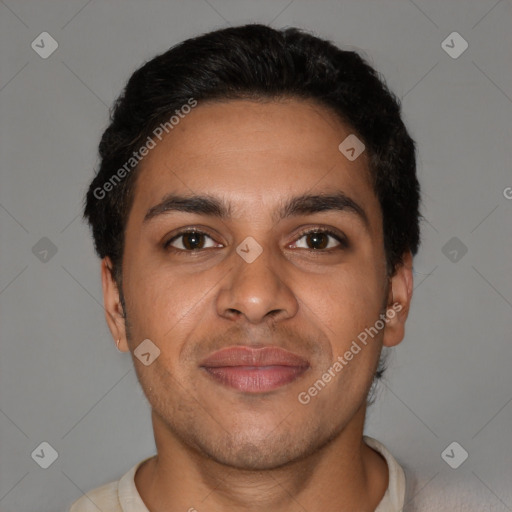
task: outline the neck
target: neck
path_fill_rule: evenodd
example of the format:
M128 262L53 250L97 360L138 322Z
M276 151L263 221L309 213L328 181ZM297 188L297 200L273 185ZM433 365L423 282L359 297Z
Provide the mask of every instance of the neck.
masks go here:
M140 467L135 476L136 487L150 512L165 510L169 512L188 511L228 512L242 509L250 511L271 510L277 512L290 512L298 508L312 512L331 510L338 512L346 512L356 510L375 510L382 498L388 485L388 472L385 460L376 452L365 444L362 439L366 407L363 406L341 433L309 457L291 462L278 468L263 471L243 470L227 466L184 445L171 434L159 418L153 413L153 423L158 454Z

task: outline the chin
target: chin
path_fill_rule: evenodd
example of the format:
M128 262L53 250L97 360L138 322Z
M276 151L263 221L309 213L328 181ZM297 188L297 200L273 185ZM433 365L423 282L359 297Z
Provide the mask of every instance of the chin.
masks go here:
M278 435L267 435L258 440L250 437L247 433L230 436L213 443L201 443L201 451L211 459L221 464L238 470L255 471L260 471L276 469L292 464L312 454L320 448L319 438L315 436L294 435L288 432Z

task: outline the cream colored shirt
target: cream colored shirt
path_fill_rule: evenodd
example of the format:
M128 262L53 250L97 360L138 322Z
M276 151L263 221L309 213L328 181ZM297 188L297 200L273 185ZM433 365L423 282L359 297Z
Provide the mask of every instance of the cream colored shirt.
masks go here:
M93 490L83 496L73 503L69 512L98 512L98 508L103 512L150 512L142 500L135 485L134 476L139 466L148 459L145 459L134 466L118 481L109 483ZM401 512L404 506L405 488L405 478L404 471L384 445L369 436L362 436L365 443L383 456L387 463L389 474L389 480L388 487L382 499L375 512Z

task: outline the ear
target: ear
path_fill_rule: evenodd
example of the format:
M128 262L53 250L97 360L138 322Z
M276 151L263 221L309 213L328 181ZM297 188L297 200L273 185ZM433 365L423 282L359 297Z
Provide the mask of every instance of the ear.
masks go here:
M405 332L405 323L408 316L413 290L412 253L409 251L403 254L403 265L398 267L394 276L390 280L387 315L388 320L384 329L383 346L390 347L398 345L403 340Z
M115 342L119 341L118 349L128 353L129 349L126 337L125 320L119 292L117 285L113 277L112 272L113 267L110 258L106 257L102 260L101 268L102 286L106 320L111 333Z

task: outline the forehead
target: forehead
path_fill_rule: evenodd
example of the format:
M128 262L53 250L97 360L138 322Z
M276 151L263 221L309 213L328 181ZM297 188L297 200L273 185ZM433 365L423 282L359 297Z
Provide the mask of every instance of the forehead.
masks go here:
M365 151L352 162L339 151L339 144L353 132L336 115L327 108L310 101L288 99L279 101L258 101L240 100L200 103L189 114L185 115L142 161L137 180L131 216L143 219L148 209L170 193L197 195L207 192L232 203L234 214L253 214L281 206L284 198L309 193L323 193L340 190L360 204L364 204L371 222L379 224L380 208L369 181L368 158Z

